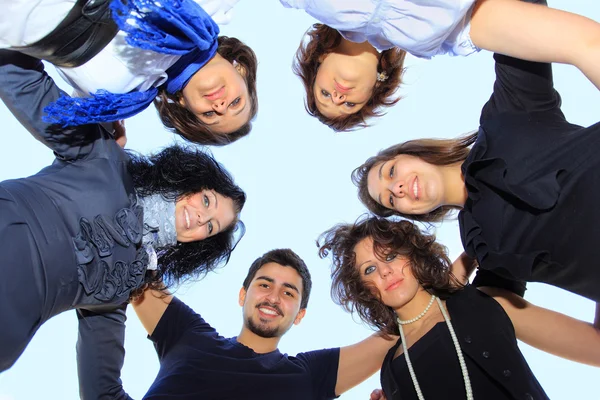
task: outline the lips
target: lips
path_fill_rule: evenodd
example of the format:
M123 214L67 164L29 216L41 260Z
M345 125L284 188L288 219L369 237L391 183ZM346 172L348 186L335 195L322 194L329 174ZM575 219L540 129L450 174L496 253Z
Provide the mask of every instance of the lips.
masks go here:
M384 289L387 291L393 290L397 288L402 284L403 280L404 279L400 279L393 282Z
M418 178L416 175L411 185L410 188L411 197L415 200L419 200L419 195L420 193L418 183Z
M269 317L283 316L283 312L281 310L277 305L261 303L262 304L257 305L259 312Z
M189 229L190 227L190 218L188 210L184 206L183 210L185 219L186 228Z
M350 91L352 89L349 87L347 87L340 84L336 81L334 79L334 85L337 91L341 93L346 93Z
M204 95L205 98L211 101L218 99L223 96L223 95L225 91L225 87L223 86L215 91L206 95Z

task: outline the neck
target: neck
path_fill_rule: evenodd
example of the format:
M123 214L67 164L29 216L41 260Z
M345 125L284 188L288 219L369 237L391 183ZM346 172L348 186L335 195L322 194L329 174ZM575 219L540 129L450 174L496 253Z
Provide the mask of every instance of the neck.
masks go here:
M360 43L353 42L342 38L340 44L336 47L335 51L338 53L350 56L361 56L374 59L375 62L378 63L380 55L378 51L367 41Z
M424 289L420 288L416 295L407 303L401 307L395 310L396 315L402 320L406 321L412 319L416 317L424 311L432 299L432 295L426 291ZM432 313L432 308L435 307L433 303L428 312L420 319L410 324L412 328L417 328L422 325L426 318L429 313Z
M248 329L244 325L240 333L237 337L237 341L242 344L252 349L256 353L262 354L271 352L277 349L280 338L281 337L265 338L257 335Z
M446 187L444 205L453 206L463 208L468 196L461 168L462 162L451 164L452 165L443 166L441 170Z

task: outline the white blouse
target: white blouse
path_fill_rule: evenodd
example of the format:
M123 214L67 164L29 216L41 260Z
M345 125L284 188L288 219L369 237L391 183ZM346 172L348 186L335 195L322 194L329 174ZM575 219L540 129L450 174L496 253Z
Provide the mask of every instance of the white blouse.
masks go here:
M303 9L310 15L326 25L339 31L345 39L358 43L367 41L380 51L394 47L398 47L418 57L427 58L441 54L445 54L466 56L479 50L471 41L469 36L471 11L475 0L279 0L285 7Z
M98 54L84 65L74 68L58 68L61 77L75 89L75 95L84 96L102 89L115 93L125 93L135 90L144 91L161 85L167 80L166 70L178 60L180 56L163 54L130 46L125 41L126 33L121 32ZM52 31L64 18L77 0L0 0L0 9L5 10L0 17L0 48L23 46L36 42ZM220 25L229 23L232 17L232 8L240 0L194 0Z

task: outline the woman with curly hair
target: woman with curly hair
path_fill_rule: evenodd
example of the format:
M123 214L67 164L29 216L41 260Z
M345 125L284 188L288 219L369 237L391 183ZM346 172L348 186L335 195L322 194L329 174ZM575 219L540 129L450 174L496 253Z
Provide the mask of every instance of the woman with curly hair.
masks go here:
M97 123L62 129L42 122L43 108L63 94L43 69L42 61L16 52L2 50L0 54L0 97L22 125L57 155L54 163L33 176L0 182L0 245L2 252L0 291L0 322L9 328L0 332L0 371L11 368L41 325L57 314L75 309L79 319L78 364L83 398L96 398L97 393L106 393L107 378L94 379L94 368L100 361L109 364L117 379L124 357L125 304L147 287L160 289L193 277L200 277L227 262L244 229L238 218L245 201L245 195L225 169L209 155L191 147L172 146L148 157L126 152L114 141L113 134ZM95 346L86 346L81 343L95 341Z
M423 234L415 225L407 221L392 221L376 217L363 217L353 224L341 224L325 232L319 240L321 257L332 256L332 298L349 312L356 312L367 325L392 335L401 334L398 343L390 349L382 365L381 376L382 389L387 399L513 399L548 399L518 347L517 338L537 348L579 362L600 366L600 337L590 324L533 305L506 289L487 287L476 288L467 282L472 269L461 258L452 265L443 246L435 242L435 237ZM489 276L486 284L510 287L510 283ZM557 330L549 335L548 325Z
M569 63L578 66L600 89L600 74L596 67L600 52L597 48L600 26L593 21L580 16L530 3L545 3L545 0L385 0L358 2L342 0L279 0L285 7L303 9L320 22L308 30L307 37L297 50L293 70L302 79L306 92L306 108L309 113L336 131L346 131L356 127L365 127L369 118L382 115L383 108L395 104L399 99L395 94L401 82L405 52L421 58L428 58L442 54L466 56L483 49L534 61Z
M208 145L226 145L248 134L258 109L256 86L257 59L252 49L236 38L219 35L219 24L227 24L231 18L231 9L238 0L166 0L159 2L147 0L46 0L34 2L23 0L0 0L6 12L4 19L0 19L0 48L10 48L53 63L61 75L75 90L77 98L64 96L46 108L46 121L67 127L90 123L118 121L137 114L154 102L164 126L192 142Z

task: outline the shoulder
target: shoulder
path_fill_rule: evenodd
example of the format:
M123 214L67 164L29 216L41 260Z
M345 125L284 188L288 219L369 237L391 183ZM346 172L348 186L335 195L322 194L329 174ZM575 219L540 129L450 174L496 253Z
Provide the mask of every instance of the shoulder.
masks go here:
M333 363L337 366L339 360L340 348L331 348L325 349L299 353L294 357L287 357L293 359L295 358L308 366L316 364Z
M478 314L487 314L491 311L495 311L505 315L505 313L501 306L491 297L484 293L471 284L467 284L462 288L453 293L447 300L447 304L450 311L456 314L464 314L468 316L475 312Z

